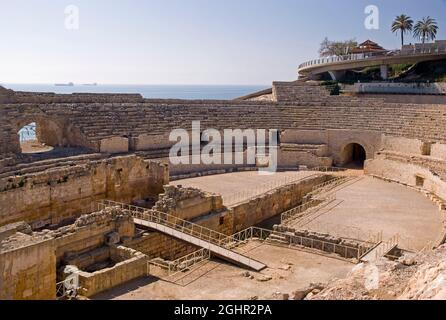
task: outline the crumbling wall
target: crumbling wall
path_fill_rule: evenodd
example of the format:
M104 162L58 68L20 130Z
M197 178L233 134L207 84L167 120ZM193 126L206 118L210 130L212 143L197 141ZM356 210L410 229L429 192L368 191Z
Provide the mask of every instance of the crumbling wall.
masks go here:
M19 233L0 243L0 300L50 300L55 299L56 293L56 268L55 243L54 239L48 239L44 237L34 237Z
M120 246L116 248L111 248L115 257L122 260L112 267L96 271L91 273L83 271L78 272L80 285L82 288L81 294L87 297L89 297L139 277L147 275L147 256L144 254L135 250L127 248L123 246Z
M233 233L233 215L223 206L221 196L205 192L198 189L175 186L165 186L165 192L161 194L158 201L152 209L166 213L181 219L187 220L207 228L229 235ZM126 244L128 246L146 254L151 259L160 257L169 260L174 260L198 249L189 243L166 236L158 232L146 232Z
M153 208L153 210L167 213L181 219L189 220L213 212L222 211L224 208L221 196L202 191L194 188L186 188L172 185L164 187L164 193L159 196L159 199Z
M92 204L101 199L106 199L129 203L138 199L143 199L157 194L163 190L163 185L168 183L168 166L152 161L145 161L135 156L126 156L91 162L84 164L59 168L34 174L5 178L0 181L0 226L17 221L25 221L32 224L33 228L39 228L47 225L58 224L64 220L79 216L84 213L92 212Z
M117 208L106 208L104 210L81 216L74 224L51 231L49 230L38 233L56 239L56 255L58 266L66 258L69 260L71 256L90 251L96 248L103 246L107 243L107 236L115 232L118 236L116 241L125 241L134 237L135 233L135 228L132 216L127 212Z
M299 205L305 195L311 191L313 187L326 181L330 178L328 175L318 175L318 176L291 184L283 186L265 194L260 195L254 199L248 200L230 209L233 216L234 232L240 231L257 224L265 220L275 216Z

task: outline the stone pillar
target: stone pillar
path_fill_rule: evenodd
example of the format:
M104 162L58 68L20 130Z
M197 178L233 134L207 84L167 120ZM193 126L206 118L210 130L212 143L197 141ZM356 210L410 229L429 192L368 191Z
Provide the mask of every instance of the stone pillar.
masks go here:
M380 68L381 77L383 80L387 80L388 78L388 65L381 65Z

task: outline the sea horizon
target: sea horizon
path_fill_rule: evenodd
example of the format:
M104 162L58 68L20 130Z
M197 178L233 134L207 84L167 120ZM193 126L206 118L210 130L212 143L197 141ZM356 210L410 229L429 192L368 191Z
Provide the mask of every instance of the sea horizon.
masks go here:
M5 83L0 85L6 88L17 91L40 92L46 92L62 94L81 93L118 93L141 94L144 98L179 99L218 99L229 100L271 87L271 85L246 85L228 84L224 85L214 84L123 84L97 84L91 83L67 85L45 84L21 83Z

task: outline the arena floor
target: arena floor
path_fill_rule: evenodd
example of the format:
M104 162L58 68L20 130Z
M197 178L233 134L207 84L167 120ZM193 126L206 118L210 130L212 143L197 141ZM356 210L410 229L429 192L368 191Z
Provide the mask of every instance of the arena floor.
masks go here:
M398 233L400 237L399 246L404 249L421 250L430 242L435 242L440 236L443 229L441 213L432 201L417 191L395 183L391 183L365 176L363 179L340 188L336 193L336 199L314 215L314 219L305 226L312 230L332 233L341 232L350 232L354 235L358 233L363 241L370 232L378 232L383 231L383 240L387 239Z
M315 174L315 172L303 171L297 172L293 171L285 172L278 172L272 175L262 175L255 171L247 171L245 172L239 172L216 175L212 175L195 178L186 179L174 181L170 184L175 185L181 185L185 187L194 187L206 191L222 195L223 201L226 206L229 206L233 204L237 201L241 201L256 193L256 190L260 194L272 189L272 186L277 186L286 185L289 181L302 179Z
M389 239L397 233L400 237L400 248L411 250L421 250L430 242L434 242L440 237L442 230L442 217L436 206L421 193L398 184L390 183L370 177L364 176L357 181L343 185L336 191L336 199L325 207L315 213L309 223L304 227L316 231L325 232L335 235L365 240L372 234L382 231L384 240ZM257 190L261 190L269 184L285 184L290 179L302 179L315 173L313 172L280 172L270 176L261 175L253 171L208 176L175 181L171 184L196 187L206 191L223 195L224 204L228 206L239 200L240 196L234 198L234 194L241 194L242 198L247 198Z
M304 289L311 283L323 283L336 278L344 278L355 265L346 261L325 256L293 249L273 246L266 244L262 244L253 247L250 251L245 254L267 264L268 268L259 273L249 271L249 277L245 270L233 265L220 261L210 261L182 279L186 285L181 285L151 277L138 279L93 297L93 299L100 300L114 299L119 300L136 300L179 299L184 300L221 299L225 300L232 299L236 300L257 299L282 299L283 294L288 294L292 297L293 292Z

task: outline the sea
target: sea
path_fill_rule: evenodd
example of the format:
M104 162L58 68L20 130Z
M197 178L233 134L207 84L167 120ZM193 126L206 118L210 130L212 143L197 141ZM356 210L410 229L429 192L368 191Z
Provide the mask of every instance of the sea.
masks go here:
M271 87L270 85L225 85L104 85L100 84L96 85L79 85L75 84L72 86L57 86L53 84L1 84L3 87L17 91L42 92L51 92L63 94L78 93L140 93L144 98L175 99L216 99L229 100Z
M62 94L81 93L137 93L148 99L152 98L167 99L204 99L231 100L261 90L266 89L271 86L265 85L104 85L100 84L94 85L81 85L75 84L72 86L57 86L54 84L6 84L0 84L0 86L17 91L38 92L50 92ZM35 140L36 136L35 132L36 128L36 123L30 123L21 129L19 133L21 141Z

